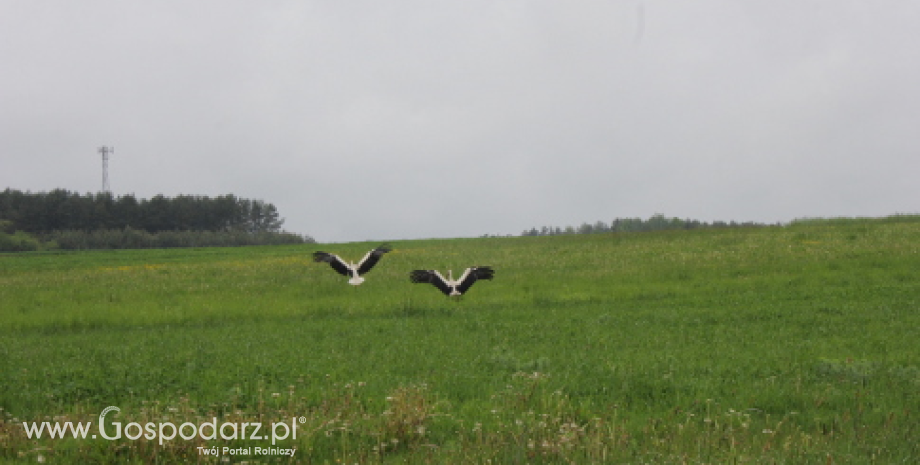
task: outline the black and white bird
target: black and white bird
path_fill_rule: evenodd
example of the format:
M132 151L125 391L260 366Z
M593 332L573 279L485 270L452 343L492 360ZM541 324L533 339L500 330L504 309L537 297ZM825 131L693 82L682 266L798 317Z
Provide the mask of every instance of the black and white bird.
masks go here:
M339 273L344 276L350 277L348 283L357 286L364 282L363 275L370 271L377 263L383 255L393 250L388 244L382 244L370 251L356 264L347 262L335 254L319 251L313 253L313 258L315 262L324 262L329 263L332 268Z
M428 283L433 285L446 295L452 297L458 297L466 293L471 286L477 281L481 279L490 280L494 278L494 270L489 266L477 266L475 267L467 268L458 280L454 280L452 274L452 270L448 270L448 277L446 278L436 270L415 270L410 273L410 278L413 283Z

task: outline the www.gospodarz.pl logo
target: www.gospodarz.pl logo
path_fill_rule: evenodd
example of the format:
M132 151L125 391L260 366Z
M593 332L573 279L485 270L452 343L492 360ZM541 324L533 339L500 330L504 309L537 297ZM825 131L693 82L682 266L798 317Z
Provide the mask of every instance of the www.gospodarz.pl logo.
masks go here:
M271 440L271 444L275 445L276 441L289 439L294 440L297 436L297 423L306 423L305 417L292 417L291 422L274 422L264 429L261 422L226 422L218 424L216 417L197 425L190 422L183 423L178 426L171 422L148 422L143 425L137 422L130 422L123 426L121 422L112 422L106 427L105 416L111 412L120 412L120 408L110 405L99 414L98 435L92 433L92 422L37 422L33 423L22 422L28 437L32 439L40 439L46 431L50 438L63 438L70 436L76 439L96 438L100 436L107 440L116 440L120 439L137 440L142 437L148 440L158 440L159 444L177 439L190 440L197 438L208 440L222 439L227 440Z

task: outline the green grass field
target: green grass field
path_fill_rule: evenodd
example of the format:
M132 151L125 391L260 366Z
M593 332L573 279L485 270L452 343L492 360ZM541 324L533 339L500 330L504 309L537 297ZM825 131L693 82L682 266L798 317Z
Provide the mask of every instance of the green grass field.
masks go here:
M123 462L478 463L912 463L920 460L920 218L894 217L885 219L799 222L785 227L600 235L400 241L356 289L325 265L312 263L309 254L318 248L356 259L376 243L290 246L0 255L0 460L31 462ZM29 438L24 422L94 422L108 405L121 408L106 419L124 424L192 423L297 422L297 437L281 440L273 447L296 448L295 456L205 455L201 448L271 446L271 441L246 438L175 439ZM409 284L408 271L417 268L453 269L455 273L470 265L493 265L496 280L477 283L460 303L447 299L432 286Z

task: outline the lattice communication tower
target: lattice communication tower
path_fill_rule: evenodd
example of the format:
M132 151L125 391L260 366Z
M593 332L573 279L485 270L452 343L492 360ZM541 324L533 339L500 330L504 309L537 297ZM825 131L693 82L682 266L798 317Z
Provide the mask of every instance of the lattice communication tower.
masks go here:
M108 177L108 162L110 154L114 153L114 147L101 146L98 150L102 157L102 192L106 193L110 192L110 187Z

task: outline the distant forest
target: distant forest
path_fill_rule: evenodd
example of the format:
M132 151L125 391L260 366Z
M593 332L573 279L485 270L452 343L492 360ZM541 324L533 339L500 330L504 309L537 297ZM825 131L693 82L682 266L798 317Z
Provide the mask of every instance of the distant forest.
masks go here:
M75 249L100 248L133 248L223 246L314 242L312 238L282 231L283 220L275 206L264 201L240 198L231 194L215 197L184 195L171 198L159 195L149 199L138 199L129 194L116 197L110 193L82 194L62 189L36 193L8 189L0 192L0 250L36 250L50 248Z
M682 230L712 228L761 227L779 225L751 222L732 222L717 221L710 223L690 219L668 218L661 214L656 214L645 220L638 218L621 218L615 219L608 224L602 221L598 221L594 223L584 223L577 227L567 226L563 228L546 226L539 228L534 227L521 233L522 236L539 236L573 234L585 234L619 232L637 232L671 230Z

